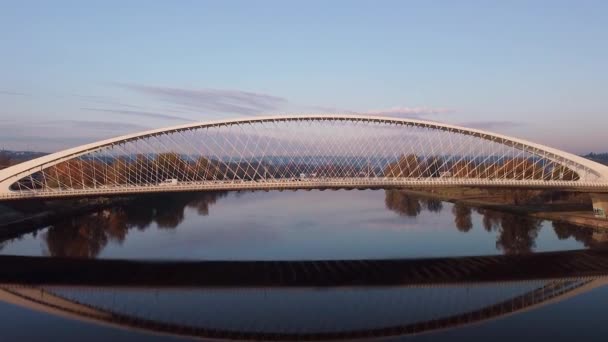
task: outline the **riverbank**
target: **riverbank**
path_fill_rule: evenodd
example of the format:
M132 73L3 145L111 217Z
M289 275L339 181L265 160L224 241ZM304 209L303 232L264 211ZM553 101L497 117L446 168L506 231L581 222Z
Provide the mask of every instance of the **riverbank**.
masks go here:
M608 229L608 220L594 217L590 202L584 200L584 194L576 194L577 198L573 200L558 200L540 204L536 202L532 204L528 203L512 204L513 197L510 197L509 192L499 191L493 193L487 190L468 188L447 188L443 189L424 190L422 189L408 189L402 191L417 196L430 198L453 203L460 203L472 207L513 213L520 215L525 215L542 219L554 221L559 221L596 229ZM522 196L521 192L512 196Z
M444 188L431 190L425 189L409 189L401 191L417 197L430 198L453 203L460 203L468 207L492 210L528 216L546 220L564 222L579 226L592 228L608 232L608 220L596 218L593 214L590 201L587 194L567 194L561 197L548 197L546 192L534 191L512 191L465 188ZM105 198L40 202L25 202L9 207L5 204L0 205L0 240L10 240L29 233L33 233L66 218L85 214L111 206L131 203L136 198L132 197L116 197L114 198Z
M52 224L57 221L71 216L85 214L94 210L117 204L123 204L133 200L129 198L97 198L92 199L61 201L39 202L35 203L36 206L42 208L40 211L25 213L6 205L0 206L0 240L7 240L16 238L24 234L32 233ZM27 206L27 203L21 203L20 206Z

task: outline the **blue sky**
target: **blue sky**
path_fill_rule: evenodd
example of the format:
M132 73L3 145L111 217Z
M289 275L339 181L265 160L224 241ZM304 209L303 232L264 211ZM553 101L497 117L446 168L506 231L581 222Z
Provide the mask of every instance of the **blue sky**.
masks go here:
M92 1L0 1L0 148L51 151L123 133L193 121L274 113L347 112L388 114L454 123L510 134L577 153L608 151L608 43L608 2L604 1Z

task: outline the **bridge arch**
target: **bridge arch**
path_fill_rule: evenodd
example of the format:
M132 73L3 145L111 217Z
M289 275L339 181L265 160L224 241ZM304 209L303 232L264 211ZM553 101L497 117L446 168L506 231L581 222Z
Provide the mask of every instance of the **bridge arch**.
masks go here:
M608 191L608 167L569 153L523 140L480 130L428 121L388 117L333 114L329 115L290 115L255 117L194 123L130 134L72 148L0 170L0 199L76 196L156 192L206 190L309 188L346 188L463 185L485 187L572 188Z

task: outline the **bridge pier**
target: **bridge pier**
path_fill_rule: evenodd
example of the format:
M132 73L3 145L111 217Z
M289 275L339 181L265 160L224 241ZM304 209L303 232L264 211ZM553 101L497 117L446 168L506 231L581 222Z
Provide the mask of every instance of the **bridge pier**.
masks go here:
M596 217L603 218L608 218L608 194L602 193L604 194L591 193L593 194L590 194L592 200L593 206L593 210Z

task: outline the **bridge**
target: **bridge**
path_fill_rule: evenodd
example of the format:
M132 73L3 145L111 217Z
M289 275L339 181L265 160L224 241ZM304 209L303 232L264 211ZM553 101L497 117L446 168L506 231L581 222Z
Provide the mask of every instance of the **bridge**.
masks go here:
M290 261L214 262L170 262L72 259L0 256L0 264L8 270L0 275L0 300L41 312L86 322L147 333L221 340L294 340L298 341L372 339L429 333L477 324L528 311L564 300L606 285L608 278L608 250L581 250L577 251L542 253L518 256L483 256L431 259ZM37 271L45 274L36 279Z
M338 114L334 115L293 115L258 117L195 123L136 133L72 148L0 170L0 200L93 196L186 191L288 189L441 187L460 186L582 190L598 194L608 192L608 167L566 152L523 140L480 130L433 122L400 118ZM597 195L596 203L607 203L606 195Z

